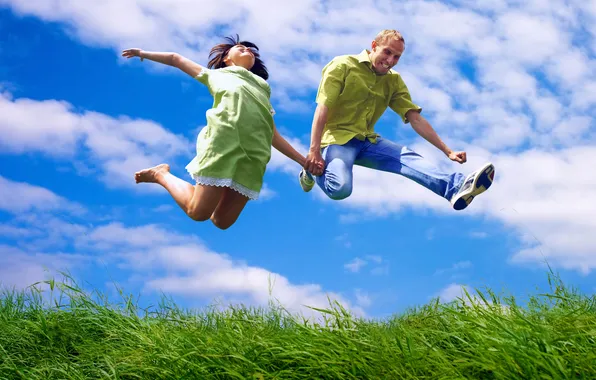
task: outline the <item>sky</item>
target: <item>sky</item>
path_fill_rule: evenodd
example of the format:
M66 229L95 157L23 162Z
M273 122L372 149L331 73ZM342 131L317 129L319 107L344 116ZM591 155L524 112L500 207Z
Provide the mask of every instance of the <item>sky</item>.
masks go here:
M164 293L182 307L198 309L212 304L266 306L272 297L293 313L310 314L309 306L326 308L333 299L362 318L384 318L424 304L436 298L445 303L460 296L463 288L493 291L521 299L547 289L547 262L566 283L589 295L596 290L596 173L592 164L596 159L595 115L596 93L596 1L398 1L274 0L199 2L183 0L113 0L94 3L71 0L0 0L0 283L5 287L21 289L65 270L83 286L115 296L117 286L153 305ZM160 186L134 183L134 172L167 161L174 174L191 182L184 168L195 153L195 142L213 100L205 86L175 69L149 61L127 60L119 55L124 48L177 52L205 66L210 48L231 33L256 43L268 68L277 128L304 155L308 149L315 96L323 66L336 55L361 53L384 28L400 30L406 39L406 50L395 70L402 75L412 97L443 140L454 150L466 150L469 162L461 165L450 161L388 109L375 128L386 138L416 150L443 169L468 174L488 160L496 166L495 184L465 211L455 212L445 200L401 176L355 167L354 193L343 201L328 200L318 188L304 194L297 181L299 166L273 150L260 200L249 203L234 227L221 231L208 222L192 222Z

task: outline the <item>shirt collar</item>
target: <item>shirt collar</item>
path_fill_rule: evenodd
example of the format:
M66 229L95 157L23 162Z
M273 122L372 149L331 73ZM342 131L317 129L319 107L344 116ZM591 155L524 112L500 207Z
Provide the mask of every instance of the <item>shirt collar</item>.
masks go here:
M373 69L369 54L371 53L366 49L364 49L361 53L357 55L358 62L362 64L365 64L368 69L372 72L376 74Z
M361 63L371 63L369 55L369 51L366 49L364 49L361 53L357 55L358 61Z

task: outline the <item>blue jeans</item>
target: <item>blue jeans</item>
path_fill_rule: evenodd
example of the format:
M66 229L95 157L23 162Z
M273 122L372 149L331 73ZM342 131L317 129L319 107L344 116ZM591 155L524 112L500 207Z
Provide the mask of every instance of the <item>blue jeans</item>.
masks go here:
M356 165L387 172L399 174L414 181L442 197L448 200L458 191L465 177L463 173L447 173L440 170L419 154L406 147L378 137L376 145L367 140L361 141L355 138L343 145L330 145L323 148L322 154L326 167L322 175L315 178L316 183L331 199L338 200L345 199L352 193L353 179L352 167Z

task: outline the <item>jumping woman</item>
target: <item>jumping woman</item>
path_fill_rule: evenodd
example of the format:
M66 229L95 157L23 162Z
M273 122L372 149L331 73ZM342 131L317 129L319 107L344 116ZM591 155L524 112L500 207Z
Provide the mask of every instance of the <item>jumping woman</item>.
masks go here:
M214 225L221 229L227 229L235 223L248 201L257 199L261 190L266 167L271 157L271 146L304 167L306 158L298 152L278 133L273 119L274 111L270 102L271 88L267 82L268 72L259 54L259 48L253 43L242 40L226 37L226 43L218 44L211 49L207 67L202 66L176 53L170 52L150 52L135 48L124 50L121 55L127 58L138 57L178 68L207 87L214 99L213 107L206 112L207 124L198 135L196 145L196 155L185 168L195 182L194 186L170 173L169 165L161 164L135 173L136 183L157 183L165 188L184 212L195 221L211 220ZM314 171L322 174L322 165Z

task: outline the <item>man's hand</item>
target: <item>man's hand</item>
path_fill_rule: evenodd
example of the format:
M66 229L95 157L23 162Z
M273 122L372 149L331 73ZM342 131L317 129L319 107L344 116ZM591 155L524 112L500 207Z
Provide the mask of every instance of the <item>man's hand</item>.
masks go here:
M465 163L467 160L466 152L463 151L457 152L450 151L448 155L449 159L450 159L461 164Z
M320 149L313 149L311 148L308 153L306 157L306 161L304 167L305 170L316 176L320 176L323 172L325 167L325 163L320 152Z

